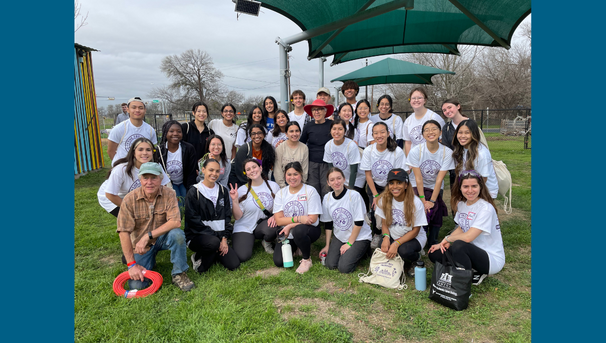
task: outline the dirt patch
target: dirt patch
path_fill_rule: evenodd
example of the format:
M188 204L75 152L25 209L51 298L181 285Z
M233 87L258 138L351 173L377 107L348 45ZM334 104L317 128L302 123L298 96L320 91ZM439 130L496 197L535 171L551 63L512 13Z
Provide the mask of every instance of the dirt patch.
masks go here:
M351 281L348 286L348 287L345 288L337 287L334 282L329 282L322 284L322 286L317 290L320 291L324 291L330 294L340 293L347 294L355 294L356 292L352 289L351 288Z
M288 320L294 317L303 316L310 318L317 322L325 321L344 326L348 331L352 333L354 342L363 342L374 341L373 331L377 328L383 328L385 334L381 336L383 340L389 342L399 342L398 337L389 332L385 326L385 323L392 323L394 319L393 314L385 310L381 304L373 304L371 313L365 313L361 314L346 307L338 306L333 302L321 299L297 298L285 300L283 299L276 299L274 303L278 309L278 313L282 315L284 319Z
M110 255L100 259L100 262L110 265L114 264L120 261L120 257L119 257L115 255Z
M279 274L283 269L276 267L272 267L265 269L256 271L254 275L252 276L261 276L262 278L266 278L270 276L274 276Z

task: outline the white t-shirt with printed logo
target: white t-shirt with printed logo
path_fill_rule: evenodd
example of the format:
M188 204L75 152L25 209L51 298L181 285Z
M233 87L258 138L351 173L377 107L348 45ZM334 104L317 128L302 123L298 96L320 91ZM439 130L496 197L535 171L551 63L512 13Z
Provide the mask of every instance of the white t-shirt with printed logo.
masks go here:
M415 176L411 168L420 168L423 179L423 187L426 188L434 189L436 180L439 172L451 170L455 168L452 156L452 150L439 143L438 150L432 154L427 147L427 143L425 142L416 146L412 147L407 158L407 164L411 170L409 174L410 182L414 188L417 186ZM441 184L441 189L444 189L444 180Z
M109 178L103 182L99 189L97 194L99 203L107 212L113 211L117 206L106 197L105 193L116 195L123 199L127 193L141 186L140 181L138 177L139 169L133 166L131 172L132 176L126 173L126 169L127 163L123 163L114 167L111 171ZM163 186L171 182L163 170L163 178L161 182Z
M317 192L314 187L304 184L296 194L291 194L289 190L290 186L287 186L281 189L276 195L274 202L273 213L283 212L284 217L291 217L318 214L318 219L311 225L317 226L319 222L319 218L322 213L322 207L320 195ZM290 233L288 239L292 239L292 233Z
M366 223L364 216L366 212L364 202L361 196L357 191L353 190L343 189L346 193L339 199L335 199L332 192L325 195L322 204L322 214L320 218L321 222L333 222L333 234L342 242L348 241L352 233L355 221L363 221L363 224L355 241L367 240L371 241L372 237L370 226Z
M179 148L175 153L169 152L167 146L167 158L166 165L167 171L170 176L170 179L173 184L178 185L183 183L183 173L182 150L181 145L179 142Z
M416 237L422 248L426 245L427 239L425 231L422 227L428 225L423 203L419 198L415 196L414 199L415 210L414 215L414 224L411 225L406 222L404 215L404 202L400 202L394 199L392 201L392 223L389 229L390 235L394 240L398 239L413 229L413 227L421 227ZM382 201L380 200L375 210L375 214L384 220L387 219L382 209Z
M226 153L228 161L232 159L232 147L234 146L238 129L238 125L234 124L229 127L225 126L222 119L212 119L208 125L209 129L212 129L215 133L223 138Z
M132 124L130 120L125 120L111 129L108 139L113 142L118 144L115 156L112 160L112 165L120 158L126 157L132 143L137 139L143 137L149 139L154 145L157 144L157 140L156 133L152 126L143 121L141 126L137 127Z
M370 116L370 120L374 123L380 122L384 122L388 127L389 132L392 137L395 140L403 139L402 133L403 121L401 117L397 115L392 113L391 116L386 119L382 119L379 114L374 115ZM372 133L369 128L369 132L372 136Z
M460 227L464 233L473 227L482 231L480 235L474 239L471 243L483 250L489 255L489 275L497 274L503 267L505 263L505 255L499 221L497 214L493 206L483 199L479 199L477 202L470 206L466 205L466 202L460 201L457 206L458 211L455 215L454 220Z
M336 145L333 138L325 144L323 160L328 163L332 163L334 167L336 167L342 170L345 176L345 185L349 186L349 178L351 173L350 169L350 165L360 164L361 160L359 150L357 144L352 140L348 138L344 138L342 145Z
M358 123L358 128L357 126L356 130L358 133L359 138L358 145L360 147L365 148L369 145L367 144L374 139L372 136L372 128L374 124L375 123L370 120L365 121L367 122L362 123Z
M266 138L267 141L273 146L274 150L277 148L278 144L282 143L287 140L288 140L288 138L284 132L280 132L277 137L273 137L273 128L268 134Z
M255 200L253 195L249 192L246 198L238 204L243 213L242 217L234 222L234 233L243 232L252 234L256 227L259 219L265 219L266 216L261 209ZM265 209L271 213L274 206L274 199L271 194L275 195L279 192L280 188L278 184L272 181L268 181L271 188L271 192L270 190L265 182L259 186L251 186L252 190L254 190ZM246 194L249 186L246 184L238 188L238 198Z
M474 169L483 177L487 177L486 185L489 191L492 198L495 199L498 194L498 182L492 161L491 155L489 149L482 144L478 144L478 154L476 159L473 164L474 164ZM468 153L468 149L464 149L463 161L463 165L465 165ZM465 170L465 166L461 171Z
M403 151L399 146L393 152L386 149L382 152L380 152L376 149L377 144L374 144L367 147L364 151L359 168L364 171L370 170L375 183L383 188L387 183L387 176L390 170L397 168L401 168L405 170L409 169L406 163L406 157Z
M405 141L411 141L411 148L421 143L425 142L425 138L423 138L422 131L422 127L425 122L429 120L433 120L437 121L440 125L442 129L445 127L445 121L441 118L442 117L428 108L425 114L421 119L416 119L414 113L409 116L404 122L402 129L403 130L402 135Z

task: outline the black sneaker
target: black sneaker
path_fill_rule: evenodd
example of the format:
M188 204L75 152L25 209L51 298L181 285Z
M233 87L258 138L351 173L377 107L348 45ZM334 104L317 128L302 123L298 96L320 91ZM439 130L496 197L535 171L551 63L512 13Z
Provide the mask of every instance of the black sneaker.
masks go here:
M473 271L472 285L473 285L477 286L481 284L484 279L489 275L485 274L482 274L474 270Z

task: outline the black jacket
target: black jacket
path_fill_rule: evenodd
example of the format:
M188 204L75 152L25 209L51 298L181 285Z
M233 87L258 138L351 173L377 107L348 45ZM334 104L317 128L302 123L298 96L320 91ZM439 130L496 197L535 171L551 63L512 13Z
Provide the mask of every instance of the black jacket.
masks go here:
M197 169L197 163L196 154L194 146L186 142L181 141L181 147L182 155L181 155L183 166L183 183L187 190L196 183ZM154 155L154 160L162 165L166 173L168 174L166 166L168 150L165 145L159 145L159 150Z
M215 208L212 202L201 194L196 187L191 187L188 191L185 200L185 220L184 233L188 241L197 235L204 234L215 236L219 238L226 237L227 239L231 238L233 227L231 220L232 213L231 208L229 192L221 184L215 184L220 187L217 201L217 205ZM219 221L224 219L225 231L216 231L203 222Z
M453 125L452 121L448 121L442 129L442 134L441 143L447 147L452 150L454 151L452 141L453 143L454 134L456 130Z
M207 153L206 148L206 142L209 136L215 134L214 130L209 129L207 124L205 123L204 131L200 132L197 127L194 120L181 124L182 127L183 141L190 143L194 147L195 151L195 155L196 167L197 169L197 161L201 158Z
M251 158L253 153L252 142L248 142L240 147L237 152L233 160L233 164L231 165L230 178L230 182L233 183L237 182L239 186L244 184L248 181L244 173L243 163L247 158ZM262 157L262 172L267 176L269 176L269 171L273 168L275 161L275 154L272 155L273 151L273 147L271 150L267 149L270 153L267 157L265 154ZM262 147L270 144L264 140L262 142Z

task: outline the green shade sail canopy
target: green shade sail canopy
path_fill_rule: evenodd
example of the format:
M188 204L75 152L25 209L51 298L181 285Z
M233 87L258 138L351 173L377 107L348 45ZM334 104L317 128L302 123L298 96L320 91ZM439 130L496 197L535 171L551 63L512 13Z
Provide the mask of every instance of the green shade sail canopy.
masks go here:
M282 14L298 25L304 32L316 29L321 29L327 25L367 12L396 3L401 4L399 8L344 27L327 32L307 39L309 49L308 58L314 58L365 50L368 58L370 53L384 54L382 50L369 51L372 49L394 47L415 46L420 49L426 44L443 45L447 51L458 44L489 46L500 46L509 48L514 31L524 18L530 14L531 0L375 0L288 0L262 0L262 6Z
M335 54L331 63L332 66L349 61L365 58L384 55L410 53L429 53L450 54L460 56L460 53L456 45L426 44L424 45L406 45L360 50Z
M437 74L456 74L453 72L391 58L387 58L332 80L330 82L339 81L344 82L350 80L355 81L359 86L363 86L381 84L406 83L421 84L432 84L431 77Z

